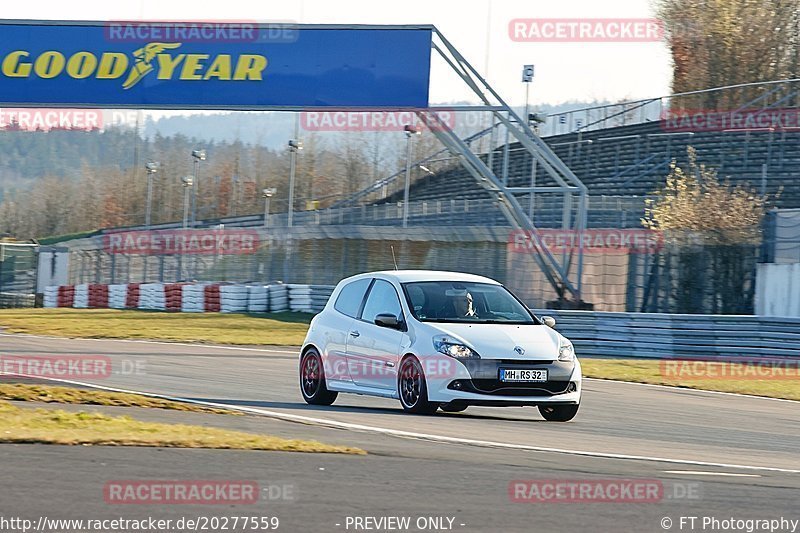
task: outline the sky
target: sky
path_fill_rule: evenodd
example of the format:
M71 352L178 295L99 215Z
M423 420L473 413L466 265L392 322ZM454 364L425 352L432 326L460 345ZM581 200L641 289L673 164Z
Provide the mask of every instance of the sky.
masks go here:
M509 34L509 22L514 19L622 19L654 17L652 0L614 0L607 2L588 0L405 0L398 2L371 0L225 0L220 3L182 0L78 0L71 2L60 0L29 0L24 2L4 2L2 17L8 19L162 20L226 20L289 21L303 23L404 24L435 24L511 106L523 106L525 101L525 88L521 80L522 65L535 64L535 76L530 88L530 104L556 104L569 101L622 100L661 96L670 93L671 67L669 54L664 42L515 42ZM440 62L434 61L432 68L430 103L446 103L470 98L461 81Z

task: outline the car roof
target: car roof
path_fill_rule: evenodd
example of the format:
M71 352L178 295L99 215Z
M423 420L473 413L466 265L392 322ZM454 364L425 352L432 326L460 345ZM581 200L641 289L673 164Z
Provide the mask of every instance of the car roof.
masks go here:
M472 274L456 272L428 270L388 270L365 273L347 278L348 281L362 278L377 277L400 283L412 282L435 281L456 281L496 284L500 284L495 280L485 277Z

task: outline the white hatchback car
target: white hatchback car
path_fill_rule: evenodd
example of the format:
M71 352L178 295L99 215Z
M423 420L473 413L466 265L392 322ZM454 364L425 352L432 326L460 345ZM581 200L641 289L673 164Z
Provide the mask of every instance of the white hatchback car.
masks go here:
M323 311L314 317L301 350L299 370L300 386L303 397L308 404L329 405L343 392L399 399L404 410L416 413L433 413L439 408L446 412L462 411L471 405L490 406L537 406L545 420L570 421L578 412L581 396L581 369L571 342L553 329L555 321L548 317L538 318L507 289L494 280L470 274L434 271L386 271L363 274L344 279L337 285Z

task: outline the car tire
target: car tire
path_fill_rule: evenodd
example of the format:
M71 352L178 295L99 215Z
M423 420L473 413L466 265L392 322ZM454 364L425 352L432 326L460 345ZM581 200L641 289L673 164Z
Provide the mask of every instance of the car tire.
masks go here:
M546 421L566 422L572 420L576 415L579 409L580 404L576 404L572 405L539 405L538 408L541 414Z
M401 363L398 372L398 396L405 411L417 414L432 414L436 412L440 404L436 402L429 402L428 397L426 379L421 365L417 359L412 356L407 356Z
M440 404L440 408L443 412L450 413L464 412L467 409L468 405L462 403L454 402L449 402L441 405Z
M300 360L299 376L301 393L306 403L313 405L332 405L338 396L338 392L328 390L326 384L323 362L319 353L313 348L309 348L302 356Z

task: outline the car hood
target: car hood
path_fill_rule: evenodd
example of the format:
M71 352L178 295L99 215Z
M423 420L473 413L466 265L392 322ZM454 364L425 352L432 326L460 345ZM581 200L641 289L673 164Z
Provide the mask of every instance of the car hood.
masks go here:
M441 323L433 324L428 323L443 334L454 337L474 349L484 359L515 359L526 360L531 359L554 360L558 357L559 340L560 334L546 325L492 324L445 324ZM514 349L518 347L522 349L522 355Z

